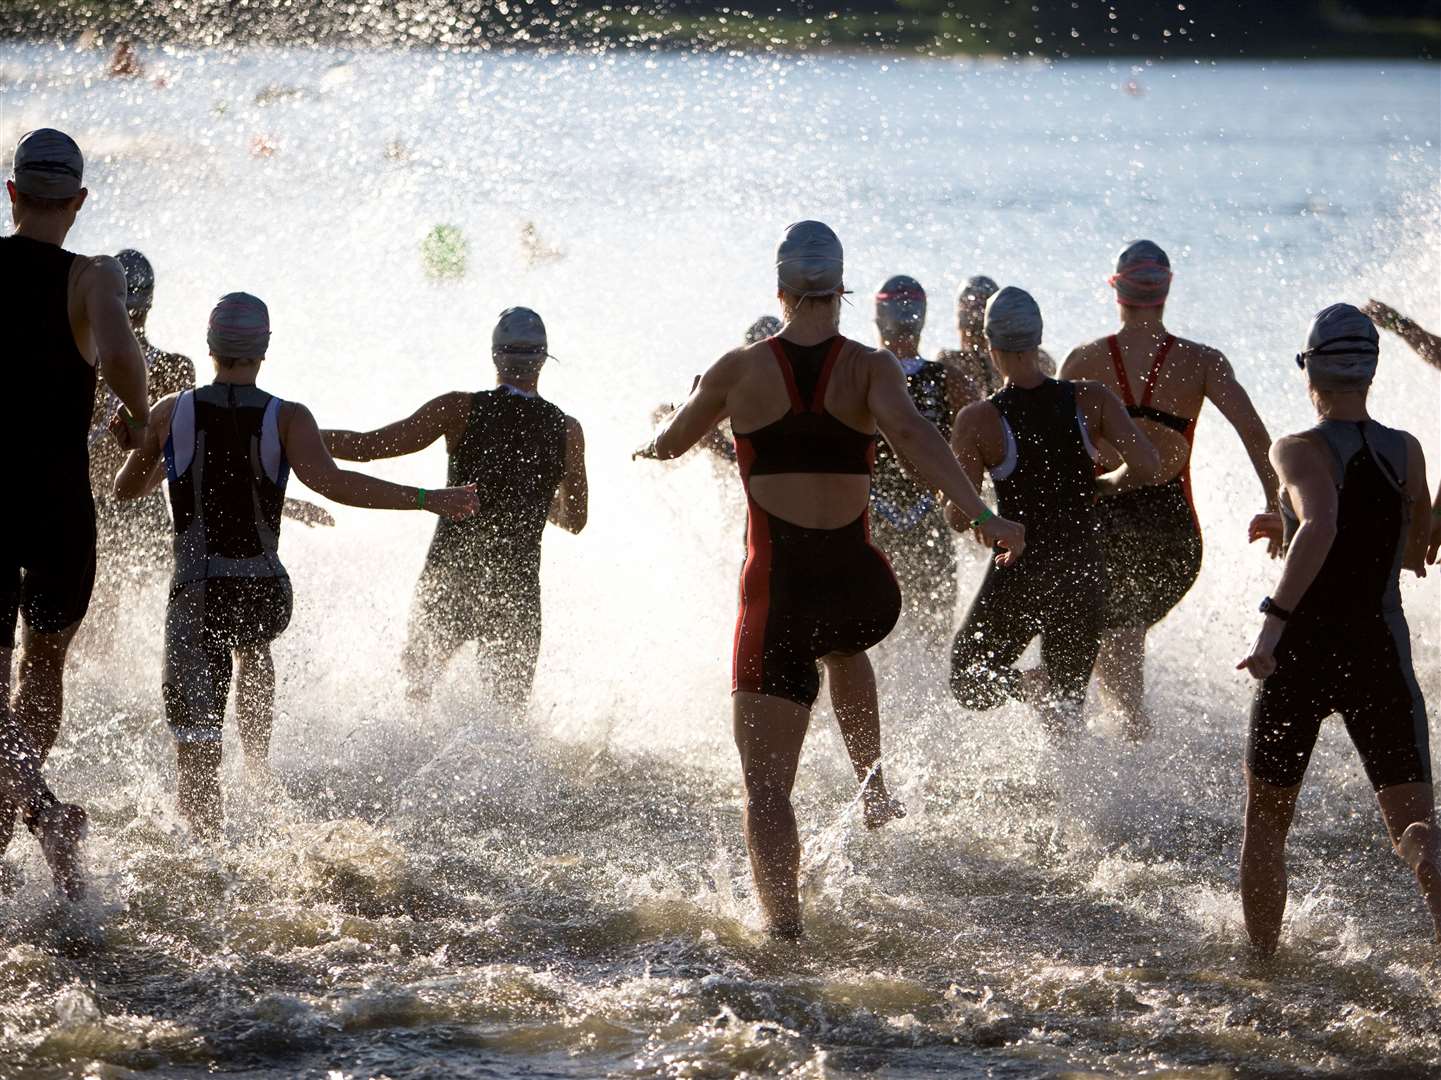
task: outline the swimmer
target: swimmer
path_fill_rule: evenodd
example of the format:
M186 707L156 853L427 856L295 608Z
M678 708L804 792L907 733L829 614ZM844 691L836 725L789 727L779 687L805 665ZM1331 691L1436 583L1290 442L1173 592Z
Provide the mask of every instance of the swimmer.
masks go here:
M125 501L111 497L110 486L126 455L119 440L110 438L110 426L122 408L118 398L102 378L97 384L90 434L90 478L96 497L98 564L92 616L86 627L89 634L98 615L114 617L127 590L167 575L171 567L172 529L164 495L157 491L143 498ZM162 398L195 387L196 381L194 364L187 356L162 350L148 340L147 323L154 302L155 276L151 262L138 250L124 249L115 256L126 277L126 307L132 330L144 356L151 406ZM328 512L308 502L286 498L284 515L309 525L334 525Z
M888 555L922 635L938 647L952 632L957 598L957 546L942 512L942 500L911 477L900 458L883 439L878 441L871 499L873 540ZM918 281L906 275L894 275L882 284L875 295L875 322L881 346L897 358L904 374L908 391L915 406L949 440L954 414L971 399L959 378L943 364L922 358L918 348L926 316L926 294Z
M780 335L729 351L703 374L688 399L639 456L668 460L682 455L728 417L736 432L738 461L748 503L748 554L743 568L733 667L733 729L741 761L746 797L744 829L760 906L770 934L794 940L802 931L798 884L800 842L790 796L823 662L830 676L838 714L854 731L869 731L870 783L883 793L876 681L865 651L885 639L901 613L901 593L884 555L869 540L868 511L876 429L932 484L960 507L988 542L1005 548L1004 563L1019 558L1024 548L1024 527L992 515L970 484L935 426L915 409L894 356L843 338L838 332L843 282L843 251L837 235L821 222L805 221L787 227L776 252L777 292L785 318Z
M1001 389L1002 378L991 363L988 345L984 333L984 318L987 301L1000 289L995 280L987 275L974 275L963 284L957 295L956 310L959 345L957 349L941 350L935 359L947 367L953 378L957 410L973 402L982 400ZM1037 350L1041 372L1048 377L1056 374L1056 361L1042 348Z
M1372 299L1362 309L1377 325L1399 335L1424 361L1441 370L1441 336L1426 331L1409 318L1382 302ZM1441 483L1439 483L1431 512L1430 538L1427 549L1427 564L1435 564L1441 554Z
M310 410L296 402L285 402L255 385L271 339L268 308L259 298L240 292L224 295L210 314L207 339L215 376L212 383L159 400L143 430L134 433L121 417L114 424L129 453L113 484L117 499L142 498L166 479L174 529L174 576L166 612L163 693L166 716L176 741L179 809L198 838L217 838L222 820L219 774L222 732L234 661L238 723L248 770L266 771L273 720L275 677L270 645L289 625L292 607L291 581L277 554L282 504L290 471L318 494L344 504L379 509L426 510L445 518L465 518L476 511L474 487L451 487L434 491L395 484L335 466Z
M978 486L986 469L997 491L999 513L1026 526L1026 557L1014 566L992 565L952 646L951 688L960 704L969 709L991 709L1009 698L1024 698L1038 707L1048 733L1057 738L1078 732L1087 688L1100 644L1105 568L1097 533L1096 491L1125 491L1150 481L1159 469L1159 457L1113 392L1097 382L1056 380L1045 376L1037 360L1043 319L1034 299L1023 290L1007 286L988 301L984 323L992 363L1003 379L1002 389L959 413L951 445L973 485ZM1123 464L1097 479L1092 435L1114 446ZM1041 667L1023 675L1013 666L1031 640L1041 638ZM947 515L955 529L968 528L963 509L950 506Z
M10 469L9 511L0 530L0 853L9 845L17 810L39 842L60 893L74 900L84 893L77 858L87 819L83 808L58 801L41 777L41 768L57 736L63 711L63 674L69 646L88 609L95 572L96 521L87 465L86 431L99 371L141 423L148 417L145 365L126 317L124 272L113 258L77 256L61 247L86 200L82 151L68 135L50 128L25 133L14 150L13 177L6 181L16 232L0 240L0 292L6 303L7 360L4 375L11 412L0 447L0 458L17 465ZM12 700L10 684L17 618L24 620L17 685Z
M440 669L462 645L473 641L491 674L493 699L519 711L530 702L542 632L540 572L542 538L547 521L577 535L587 524L589 495L581 424L539 394L538 383L548 352L546 329L539 314L519 306L503 311L492 332L491 357L495 368L496 388L475 393L457 391L432 399L407 418L370 432L325 431L330 451L341 459L367 461L413 454L444 438L449 458L449 482L478 488L481 511L467 520L439 522L417 585L403 661L409 694L413 700L427 700Z
M1268 432L1225 356L1214 348L1170 335L1162 320L1173 274L1166 253L1150 240L1139 240L1120 253L1110 284L1115 288L1121 323L1119 332L1074 349L1062 366L1061 378L1097 380L1119 395L1161 456L1161 471L1153 483L1103 496L1100 505L1101 539L1108 567L1101 650L1096 667L1101 687L1119 708L1125 735L1138 741L1150 736L1152 725L1144 707L1144 666L1146 634L1186 595L1200 572L1203 543L1191 496L1190 461L1196 417L1209 399L1240 436L1261 484L1267 510L1275 510L1276 476L1267 458ZM1113 470L1120 462L1114 448L1099 442L1101 469Z
M1286 549L1284 568L1273 593L1260 604L1264 617L1259 636L1239 666L1259 680L1252 707L1244 766L1247 788L1240 880L1245 924L1254 949L1269 956L1277 948L1287 896L1284 848L1303 778L1323 719L1339 712L1373 787L1394 850L1412 872L1429 910L1437 940L1441 942L1441 857L1433 810L1432 773L1424 702L1412 668L1410 637L1398 588L1402 568L1424 577L1429 504L1422 447L1414 435L1381 425L1368 413L1367 398L1377 365L1380 338L1370 319L1349 304L1336 304L1321 311L1311 323L1305 349L1298 357L1320 423L1307 431L1283 437L1270 450L1281 482L1282 537L1274 536L1269 515L1253 523L1252 538L1283 539Z

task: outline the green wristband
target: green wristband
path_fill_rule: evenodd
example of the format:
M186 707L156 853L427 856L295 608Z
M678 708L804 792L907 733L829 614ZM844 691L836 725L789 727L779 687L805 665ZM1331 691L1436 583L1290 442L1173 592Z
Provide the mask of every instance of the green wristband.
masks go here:
M422 488L418 488L417 503L417 508L421 510L425 510L426 489Z
M140 422L130 415L126 414L124 418L125 423L131 431L141 431L147 426Z
M970 528L975 529L979 527L996 516L993 510L987 507L983 512L970 522Z

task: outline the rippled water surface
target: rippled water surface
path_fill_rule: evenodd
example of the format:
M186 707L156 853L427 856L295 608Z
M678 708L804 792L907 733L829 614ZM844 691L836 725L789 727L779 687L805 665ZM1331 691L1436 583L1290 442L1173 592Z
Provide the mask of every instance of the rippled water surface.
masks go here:
M430 518L339 509L332 532L288 527L283 552L297 587L296 619L275 650L280 678L272 783L226 759L227 837L215 847L192 846L172 810L173 760L158 697L162 589L151 586L81 644L51 775L59 792L91 806L93 898L78 911L56 912L31 841L14 843L0 900L0 1075L676 1076L1434 1076L1441 1067L1441 971L1412 882L1390 852L1368 786L1339 724L1323 733L1293 832L1289 924L1276 960L1248 957L1235 887L1247 679L1234 671L1275 571L1241 536L1261 498L1237 440L1209 413L1198 430L1196 488L1208 549L1199 585L1153 637L1150 698L1160 734L1140 750L1122 745L1103 712L1080 748L1051 751L1024 708L969 715L941 694L943 663L902 632L881 651L890 769L911 816L875 836L860 828L834 722L819 710L798 786L810 935L803 948L770 945L758 932L739 832L739 774L729 742L728 659L742 515L735 478L707 460L631 465L651 412L771 307L770 246L787 221L819 215L841 232L857 298L843 329L868 337L865 291L894 271L917 275L934 297L926 350L951 345L950 298L965 275L984 271L1038 295L1053 353L1112 328L1108 263L1125 241L1148 234L1170 249L1177 271L1170 325L1227 351L1276 433L1309 422L1292 357L1318 307L1377 294L1438 325L1441 80L1435 65L1032 65L855 59L615 58L260 52L147 55L147 79L107 81L99 54L0 46L0 137L55 123L87 148L91 194L71 243L85 252L141 247L158 269L153 340L199 357L213 298L243 287L269 300L275 329L264 385L310 404L324 426L362 427L394 418L438 391L484 386L493 316L515 302L543 312L556 355L542 389L586 424L593 484L590 528L547 538L543 665L530 717L512 724L477 698L474 660L455 662L430 711L408 712L397 689L397 657ZM1438 446L1438 376L1387 337L1374 411ZM1436 578L1404 585L1422 689L1441 702ZM438 223L467 237L467 270L459 281L428 280L419 246ZM442 453L376 466L395 479L436 484ZM969 554L961 590L969 597L982 565Z

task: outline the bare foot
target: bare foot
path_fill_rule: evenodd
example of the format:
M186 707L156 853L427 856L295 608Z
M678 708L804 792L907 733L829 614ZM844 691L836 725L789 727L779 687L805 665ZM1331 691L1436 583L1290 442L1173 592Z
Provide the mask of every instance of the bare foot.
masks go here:
M71 901L79 901L84 895L84 884L79 867L79 845L86 832L88 819L85 810L76 804L56 803L37 814L32 827L53 877L57 891Z
M766 928L767 937L774 942L797 943L803 940L804 936L803 930L800 924L787 924L783 925L773 924Z
M863 815L866 828L873 830L878 829L893 820L904 818L907 813L905 806L897 799L891 796L884 788L876 789L868 788L863 799Z

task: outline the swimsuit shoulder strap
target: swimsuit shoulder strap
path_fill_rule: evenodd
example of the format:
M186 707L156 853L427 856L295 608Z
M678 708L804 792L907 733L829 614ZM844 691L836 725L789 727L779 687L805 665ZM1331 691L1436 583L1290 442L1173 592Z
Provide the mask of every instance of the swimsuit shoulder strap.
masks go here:
M1173 335L1168 334L1161 344L1156 353L1145 382L1141 405L1149 405L1155 386L1156 379L1161 371L1176 340Z
M783 377L790 402L792 413L800 413L805 411L805 405L801 400L796 381L793 367L786 353L781 339L776 335L767 340Z
M834 341L825 359L817 381L810 410L815 413L821 413L825 411L824 403L828 386L834 367L841 352L847 341L845 337L838 335Z
M1124 362L1124 358L1120 349L1117 336L1112 334L1108 339L1109 352L1124 402L1127 406L1134 406L1136 402L1132 393Z

